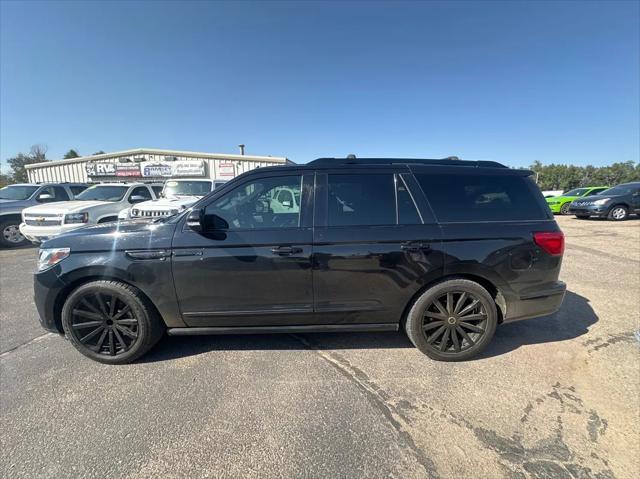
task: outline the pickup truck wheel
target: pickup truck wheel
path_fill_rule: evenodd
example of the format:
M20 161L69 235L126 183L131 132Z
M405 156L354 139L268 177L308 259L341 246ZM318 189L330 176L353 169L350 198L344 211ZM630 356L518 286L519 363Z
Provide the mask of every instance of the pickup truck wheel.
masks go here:
M416 300L408 314L405 326L408 337L417 348L432 359L443 361L460 361L468 359L482 351L492 339L496 329L498 316L495 302L487 290L473 281L462 279L454 279L439 283L426 291Z
M566 202L568 203L563 204L560 209L560 214L563 215L569 215L570 202Z
M146 298L135 287L115 281L94 281L81 286L71 293L62 308L62 321L64 330L71 343L82 354L96 361L109 364L124 364L132 362L150 350L162 336L164 331L164 324Z
M13 247L25 245L29 241L20 233L19 226L19 220L4 220L0 222L0 245L4 247Z

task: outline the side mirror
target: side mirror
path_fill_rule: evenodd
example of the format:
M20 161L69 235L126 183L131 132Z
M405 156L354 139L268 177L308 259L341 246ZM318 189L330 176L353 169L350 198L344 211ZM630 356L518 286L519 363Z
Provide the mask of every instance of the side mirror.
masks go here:
M194 209L188 214L186 222L187 227L188 227L194 231L199 232L203 232L202 221L202 211L198 209Z
M37 197L37 201L42 202L47 202L53 200L54 198L51 194L47 193L42 193Z
M137 195L135 195L131 197L130 196L129 203L134 204L142 202L147 200L148 199L143 196Z

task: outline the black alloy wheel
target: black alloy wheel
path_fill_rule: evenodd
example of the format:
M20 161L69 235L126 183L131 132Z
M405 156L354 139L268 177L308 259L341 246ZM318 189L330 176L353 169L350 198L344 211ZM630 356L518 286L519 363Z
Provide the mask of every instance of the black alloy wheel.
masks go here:
M424 292L414 303L407 316L405 326L408 337L419 350L433 359L444 361L459 361L471 358L487 346L495 332L498 316L495 301L485 288L473 281L456 278L439 283Z
M452 352L459 353L467 350L473 347L487 331L487 323L488 315L478 297L468 291L450 291L434 299L424 312L422 328L427 344L442 353Z
M99 354L114 356L128 351L138 339L139 322L129 304L115 294L107 295L97 291L88 292L77 299L71 312L71 332L81 344Z
M81 286L71 293L63 307L62 314L63 328L70 341L79 352L97 361L112 364L122 364L131 362L145 353L159 340L164 331L164 324L146 298L136 288L123 283L112 281L95 281Z
M560 209L560 214L563 215L569 215L570 213L569 214L570 203L568 202L564 204L563 204Z

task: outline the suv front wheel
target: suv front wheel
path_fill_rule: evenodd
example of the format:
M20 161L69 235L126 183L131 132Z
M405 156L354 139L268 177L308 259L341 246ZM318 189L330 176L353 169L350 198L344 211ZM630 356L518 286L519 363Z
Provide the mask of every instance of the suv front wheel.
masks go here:
M79 287L70 294L62 309L62 321L64 330L71 343L82 354L96 361L111 364L125 364L133 361L147 352L158 342L164 331L164 324L148 301L136 288L120 282L100 280L87 283Z
M415 301L408 314L405 325L408 337L417 348L432 359L444 361L462 361L474 356L484 349L491 340L495 332L498 316L495 302L487 290L475 282L464 279L453 279L439 283L427 290Z

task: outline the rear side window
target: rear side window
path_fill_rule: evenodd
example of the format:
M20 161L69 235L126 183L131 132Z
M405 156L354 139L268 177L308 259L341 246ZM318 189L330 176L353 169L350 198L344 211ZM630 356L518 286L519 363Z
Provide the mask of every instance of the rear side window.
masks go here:
M546 213L533 192L531 179L518 176L482 174L475 175L461 174L425 174L419 173L415 175L433 209L438 221L443 222L504 221L529 220L541 220L548 219Z
M327 212L328 226L396 225L396 209L394 175L390 174L328 174L328 197Z

